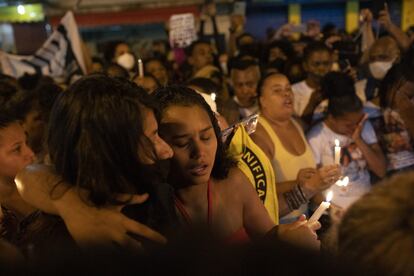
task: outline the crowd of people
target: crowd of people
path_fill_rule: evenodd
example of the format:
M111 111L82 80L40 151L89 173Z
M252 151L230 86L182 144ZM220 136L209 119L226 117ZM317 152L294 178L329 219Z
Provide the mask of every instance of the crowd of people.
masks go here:
M320 30L318 21L309 22L307 31L298 35L289 23L270 33L264 42L244 32L245 17L232 15L229 41L224 45L218 34L209 39L203 34L182 52L158 41L140 69L135 54L125 41L110 42L101 57L88 58L88 74L61 84L47 76L26 74L18 79L2 74L0 81L0 265L8 273L33 271L54 273L61 270L117 273L137 271L205 274L216 273L302 274L307 273L337 274L362 273L377 275L413 275L414 241L414 172L414 52L413 39L392 22L386 6L374 20L370 10L361 10L361 29L354 34L348 34L329 23ZM330 207L318 222L307 221L329 192L334 192ZM215 21L214 7L202 19ZM375 19L379 22L379 31L375 37L372 23ZM184 52L186 59L177 58Z

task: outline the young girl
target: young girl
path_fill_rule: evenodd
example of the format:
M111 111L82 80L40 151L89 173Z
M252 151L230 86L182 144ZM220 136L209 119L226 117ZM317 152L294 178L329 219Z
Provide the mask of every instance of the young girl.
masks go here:
M175 203L179 216L183 222L190 225L199 223L208 225L211 231L226 241L244 241L250 238L261 237L272 229L274 225L252 186L247 178L226 155L224 146L220 138L220 130L215 116L205 101L193 90L183 87L167 87L156 92L155 96L160 104L160 133L171 146L174 152L169 179L169 183L175 187ZM308 246L317 246L316 240L312 240L309 226L304 226L301 230Z
M171 163L171 170L168 181L175 189L175 208L181 222L185 225L197 226L202 225L208 225L211 231L224 241L242 241L263 236L275 226L247 178L225 154L225 150L220 138L220 131L214 114L201 96L191 89L184 87L168 87L155 92L156 97L160 103L162 109L158 115L160 123L160 133L170 144L174 151L174 156ZM67 225L77 224L77 227L87 227L90 235L103 236L102 231L115 238L127 235L119 229L118 218L104 218L105 224L113 226L92 228L87 225L100 225L94 222L103 218L102 214L106 210L97 210L86 207L80 202L67 201L63 205L54 200L53 204L58 207L52 211L63 214ZM279 228L279 234L292 242L315 249L319 246L314 230L321 226L317 223L309 226L303 219L299 222ZM38 198L29 195L29 190L36 192L36 187L45 185L43 180L36 183L25 183L26 188L25 197L43 208L48 200L44 195L48 188L44 189ZM83 209L81 214L69 211L75 208L76 210ZM80 231L74 234L85 234L86 231ZM83 219L79 217L87 214Z
M28 215L36 210L22 200L17 191L14 178L19 171L32 162L34 158L34 154L27 144L27 137L24 129L22 123L30 109L22 99L18 89L14 84L4 81L0 81L0 202L1 208L0 212L1 228L1 237L12 242L16 240L20 227L20 222L24 220Z
M49 194L55 199L61 197L66 190L71 189L92 206L98 208L110 205L121 205L129 201L130 197L118 198L119 193L140 194L147 193L151 196L144 206L134 208L133 206L123 211L131 218L141 221L166 234L168 228L174 225L175 218L170 187L158 179L152 171L156 159L169 159L172 154L171 148L158 136L157 125L154 115L152 102L146 92L131 82L118 80L101 75L90 75L79 80L57 99L50 116L47 144L53 168L65 183L52 181L52 189ZM28 229L19 244L23 247L33 242L35 249L47 249L54 241L66 243L70 238L68 231L72 230L70 225L65 229L59 218L42 214ZM23 195L28 196L24 190Z
M334 193L333 203L341 208L346 208L370 189L371 184L370 175L370 171L379 177L384 177L386 168L384 156L377 142L377 138L373 129L370 123L366 121L367 117L363 112L363 106L361 101L356 94L351 81L349 86L336 89L344 92L337 94L331 91L330 94L326 120L314 126L308 133L307 137L313 151L317 164L322 165L334 164L334 156L335 140L338 140L341 148L341 157L342 175L348 177L350 181L348 187L331 186Z
M11 242L15 242L20 228L19 225L28 215L35 211L35 209L23 201L18 193L14 182L14 178L18 172L33 161L34 154L27 144L27 138L21 123L14 116L6 114L3 109L0 114L0 202L1 208L0 212L1 228L1 237Z

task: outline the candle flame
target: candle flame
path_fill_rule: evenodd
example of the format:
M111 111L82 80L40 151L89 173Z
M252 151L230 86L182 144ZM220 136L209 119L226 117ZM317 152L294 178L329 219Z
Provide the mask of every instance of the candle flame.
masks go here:
M216 93L211 93L211 95L210 95L212 100L215 101L216 99Z
M335 139L335 146L338 147L339 147L339 140L337 139Z
M344 179L339 179L335 184L338 186L342 187L346 187L349 183L349 177L345 176L347 177L342 178Z
M333 191L329 191L327 194L326 198L326 202L330 202L332 200L333 196Z
M349 183L349 176L348 178L347 176L343 178L342 182L342 186L347 186Z

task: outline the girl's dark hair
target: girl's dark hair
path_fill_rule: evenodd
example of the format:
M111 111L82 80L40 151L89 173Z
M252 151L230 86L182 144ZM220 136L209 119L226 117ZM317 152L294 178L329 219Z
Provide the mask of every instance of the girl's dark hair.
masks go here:
M330 55L332 52L332 51L325 43L317 41L318 42L312 42L305 47L303 55L303 59L304 61L308 61L311 55L316 52L320 52L325 51L329 53Z
M50 115L49 128L47 141L51 159L57 173L69 184L85 189L89 192L88 199L97 206L121 203L116 198L116 193L131 193L142 192L145 188L142 179L138 183L141 165L138 156L139 144L147 142L144 137L142 106L151 107L149 97L143 89L128 81L112 78L98 74L93 74L82 78L70 86L66 92L60 94L54 105Z
M108 76L113 77L119 78L123 78L126 80L130 79L129 78L129 74L127 70L123 67L116 63L112 63L114 62L110 63L105 67L104 71Z
M287 40L276 40L272 42L266 47L265 59L264 62L267 63L269 58L271 49L276 48L278 48L290 59L295 57L295 52L293 46L291 42Z
M347 94L349 95L344 95L331 98L329 100L327 113L333 116L334 117L340 117L348 113L357 112L361 111L363 109L363 105L362 102L356 94Z
M338 72L329 72L323 79L321 85L322 95L329 100L328 106L327 113L330 114L334 117L339 117L352 112L358 112L362 110L363 106L362 102L356 94L355 90L354 83L351 77L344 73Z
M152 79L153 79L157 86L157 87L161 87L162 86L158 80L153 74L149 73L145 73L144 77L148 77ZM130 79L133 81L139 77L139 73L137 73L139 72L135 73L133 77Z
M201 89L200 93L201 92L208 94L217 93L215 94L219 93L220 89L220 88L215 82L210 79L201 77L197 77L192 79L187 82L187 86L193 86Z
M19 121L16 117L11 114L3 112L3 110L0 110L0 130L8 127L9 126L14 123L19 122Z
M348 74L340 72L328 72L324 77L321 82L321 92L324 98L331 98L343 95L352 94L356 94L354 82L352 78Z
M4 79L0 81L0 110L2 114L8 114L8 116L14 117L18 120L24 120L27 114L31 111L32 107L32 99L26 95L25 91L23 91L15 84L8 80Z
M206 111L212 123L217 141L217 151L212 171L212 176L217 179L225 179L228 175L229 169L235 165L235 161L226 154L226 149L221 139L221 132L216 118L213 112L201 95L200 95L192 89L184 86L176 85L172 86L168 86L164 88L157 89L153 94L160 106L159 107L158 119L160 120L164 111L171 106L198 106Z

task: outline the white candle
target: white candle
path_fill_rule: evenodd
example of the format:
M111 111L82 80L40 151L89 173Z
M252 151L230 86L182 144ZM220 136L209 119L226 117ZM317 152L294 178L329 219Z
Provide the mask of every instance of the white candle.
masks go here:
M144 76L144 72L142 59L138 59L138 73L139 77L143 77Z
M210 95L212 100L215 102L216 98L216 93L211 93Z
M333 196L333 192L331 191L329 191L326 198L326 201L323 201L317 209L310 218L309 217L308 223L311 224L317 221L318 221L325 211L326 210L330 207L330 201L331 201Z
M334 159L334 164L340 165L340 161L341 147L339 145L339 140L337 139L335 139L335 145L334 152L335 150Z

